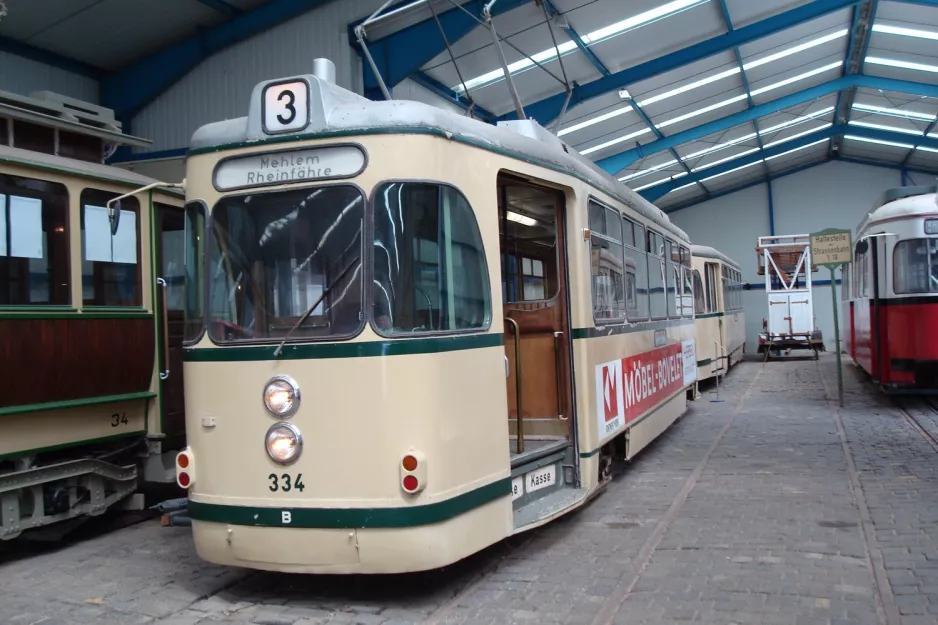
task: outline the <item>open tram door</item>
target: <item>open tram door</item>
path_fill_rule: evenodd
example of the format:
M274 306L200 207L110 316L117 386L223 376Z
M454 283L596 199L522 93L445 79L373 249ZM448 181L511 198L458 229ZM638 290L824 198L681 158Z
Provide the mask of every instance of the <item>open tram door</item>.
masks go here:
M573 404L569 295L565 241L565 213L566 197L563 191L507 174L499 174L498 197L502 296L504 315L511 467L516 529L545 518L551 509L563 509L576 500L579 482L575 419L572 414Z

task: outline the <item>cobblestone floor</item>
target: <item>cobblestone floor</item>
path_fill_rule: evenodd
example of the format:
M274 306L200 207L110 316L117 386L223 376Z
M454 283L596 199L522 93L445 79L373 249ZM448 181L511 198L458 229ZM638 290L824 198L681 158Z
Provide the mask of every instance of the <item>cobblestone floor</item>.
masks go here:
M918 399L905 413L871 388L851 365L845 364L845 408L837 407L835 358L827 354L819 361L745 362L731 372L720 392L724 402L711 402L707 392L678 423L619 474L611 487L587 507L543 528L495 546L447 570L427 574L363 578L282 575L208 566L195 556L188 528L162 528L152 521L52 550L0 561L0 623L14 625L153 623L164 625L248 623L273 625L447 623L588 623L671 624L675 623L829 625L938 625L938 448L922 431L938 435L938 414Z

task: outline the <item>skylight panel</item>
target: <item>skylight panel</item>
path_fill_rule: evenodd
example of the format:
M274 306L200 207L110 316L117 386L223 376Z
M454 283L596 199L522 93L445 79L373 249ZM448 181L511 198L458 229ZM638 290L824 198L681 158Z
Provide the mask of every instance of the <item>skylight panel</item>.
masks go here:
M832 126L832 123L827 123L820 126L792 135L788 137L771 142L764 145L766 148L785 143L804 136L823 130Z
M687 175L687 172L681 172L667 178L662 179L645 185L640 187L635 188L632 190L638 192L673 180Z
M851 107L865 112L874 113L890 116L908 119L916 119L926 121L933 121L936 119L935 115L904 109L898 109L860 103L855 102Z
M583 156L629 140L638 136L652 132L648 127L621 137L616 138L598 145L585 149L581 153Z
M745 63L743 67L748 70L803 51L846 36L850 30L845 28L787 49L768 56Z
M717 178L752 166L757 165L761 163L763 159L759 159L754 162L731 169L727 171L716 174L702 179L701 182L703 182Z
M857 136L847 134L844 138L852 140L883 145L907 149L915 149L914 145L890 141Z
M619 181L623 182L637 178L652 173L656 172L678 163L678 160L671 160L650 168L636 172L618 179Z
M689 9L706 3L711 0L673 0L673 1L610 25L585 34L581 38L586 45L596 44ZM509 73L513 75L536 66L534 61L541 63L557 58L557 51L553 46L542 51L508 65ZM504 78L504 70L499 68L466 81L465 85L468 89L492 83ZM568 41L558 46L561 55L569 54L578 48L574 41ZM463 93L463 84L451 86L456 93Z
M851 125L870 128L887 131L921 136L925 133L919 130L903 128L887 125L854 120L850 120L847 124Z
M573 125L567 127L559 131L556 135L559 137L607 120L627 113L633 110L633 106L625 106Z
M864 62L873 64L905 69L934 73L938 73L938 66L886 58L867 56Z
M806 149L826 142L829 140L826 138L824 139L818 140L781 153L771 156L765 158L764 161L768 161Z
M712 162L692 169L691 171L696 173L696 172L710 168L715 166L759 151L760 147L756 147Z
M839 60L828 64L778 82L766 86L755 90L751 91L752 96L760 95L767 92L819 74L841 66L843 62Z
M926 39L938 40L938 32L920 30L916 29L880 24L874 24L872 28L874 32Z

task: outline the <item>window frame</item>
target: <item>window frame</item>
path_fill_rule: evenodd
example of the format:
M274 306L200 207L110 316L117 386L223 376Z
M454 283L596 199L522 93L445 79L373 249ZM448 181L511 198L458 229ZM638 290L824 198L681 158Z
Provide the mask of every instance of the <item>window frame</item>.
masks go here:
M204 199L193 199L185 202L183 206L184 220L188 223L188 210L191 205L199 205L202 210L204 237L202 258L199 264L200 279L197 281L201 289L200 303L202 310L200 329L196 338L187 341L186 334L185 316L186 312L185 305L187 305L186 294L184 289L183 330L183 346L195 345L202 341L207 332L207 322L209 301L208 292L209 285L207 259L213 245L211 221L212 213ZM188 255L188 239L186 242L185 251Z
M649 319L655 321L669 320L667 296L667 279L668 263L666 255L667 251L667 247L665 243L666 237L658 231L646 226L645 228L646 234L647 260L649 300ZM651 303L652 299L651 272L651 263L652 259L664 266L665 272L662 285L662 294L664 301L664 316L653 316ZM657 237L661 239L661 255L654 251L652 243L653 237Z
M612 207L591 194L587 199L587 224L590 235L590 247L588 264L590 269L590 304L594 327L602 327L622 324L629 321L628 308L628 301L624 255L623 227L622 223L624 216L620 210ZM613 245L619 245L620 251L618 259L622 266L622 316L597 319L594 306L595 296L593 289L592 256L592 240L594 236ZM591 204L595 204L602 212L603 216L604 230L606 230L610 213L617 215L617 226L620 236L618 241L604 232L600 233L594 231L590 223L590 216Z
M112 304L90 304L85 302L82 264L85 262L85 209L86 203L83 198L86 192L92 192L96 194L113 196L104 203L121 195L117 192L107 191L91 186L84 186L78 196L78 214L80 238L79 260L79 269L81 301L81 308L89 310L142 311L146 309L144 303L143 263L145 258L143 249L142 230L142 221L145 217L149 220L149 214L144 215L145 205L136 195L124 199L132 199L137 203L136 210L121 208L121 210L133 210L136 214L135 219L137 260L135 264L135 276L137 287L137 303L128 305ZM151 267L154 282L156 268ZM151 301L151 305L155 310L156 303ZM102 261L89 261L93 262L104 262ZM152 243L148 241L148 246Z
M0 205L0 211L4 211L0 218L5 219L6 235L12 244L12 240L9 230L10 223L6 221L6 207L11 195L43 201L43 205L45 199L42 193L31 189L21 190L17 189L15 195L7 190L7 186L1 178L8 177L58 186L63 193L64 202L63 231L65 265L64 270L66 303L53 303L30 302L19 304L0 304L0 309L15 310L24 310L34 308L50 311L72 311L77 310L73 295L73 289L74 283L71 232L71 203L72 193L67 184L53 180L16 174L8 172L0 172L0 193L5 199ZM0 258L14 259L11 253L11 245L7 245L7 255ZM49 287L50 302L53 298L52 283ZM5 124L5 120L0 117L0 124ZM49 263L50 259L44 256L45 261ZM28 258L27 260L27 275L28 273ZM44 218L40 212L40 219Z
M626 306L626 317L629 323L646 322L650 320L650 292L648 286L648 263L647 242L647 226L628 216L621 212L621 219L629 223L632 231L632 244L627 244L623 243L623 264L625 267L625 252L626 248L630 249L643 257L645 261L645 306L646 314L642 316L638 314L640 307L636 309L636 314L634 318L629 315L629 310ZM635 270L636 280L636 304L642 296L639 292L637 280L638 274L638 266ZM641 228L642 236L641 250L635 234L637 228Z
M328 184L320 184L318 180L306 185L292 185L284 187L239 189L220 195L211 207L206 220L206 227L208 231L206 242L206 264L204 268L205 318L204 324L207 336L213 345L227 347L278 345L285 337L280 337L226 341L218 341L212 333L207 331L209 322L211 298L211 273L207 264L214 249L214 214L220 202L228 198L248 195L255 196L317 188L334 187L353 187L360 193L364 204L363 209L362 254L360 259L363 264L362 283L362 314L357 329L353 332L341 335L332 335L320 338L301 337L297 338L290 337L284 345L308 343L315 344L346 342L359 336L367 324L368 316L364 309L369 306L370 300L365 299L367 295L366 282L370 277L366 272L371 250L367 246L370 233L368 220L370 197L360 185L350 180L337 180Z
M892 273L891 277L892 281L892 291L895 296L933 296L938 294L938 287L931 288L931 273L932 269L930 264L926 265L926 279L930 288L926 291L900 291L896 289L898 263L896 261L896 256L901 246L915 242L924 242L926 250L926 262L930 259L931 255L929 250L931 241L938 241L938 238L931 236L926 236L920 237L916 236L900 240L895 242L892 251ZM863 255L865 259L869 251L869 247Z
M456 184L430 179L400 178L390 178L377 181L368 195L362 192L366 202L364 209L363 252L362 261L365 265L362 273L363 279L363 292L362 304L365 310L360 328L356 334L344 340L355 338L368 326L375 334L386 340L406 340L410 337L419 337L424 338L487 333L491 329L494 318L494 303L495 293L492 286L492 278L488 263L488 253L479 223L478 214L465 193ZM454 330L437 330L407 333L388 334L380 329L375 322L372 289L374 274L373 254L374 246L374 220L376 200L380 189L387 185L396 183L433 185L450 188L460 195L468 207L479 239L487 300L487 310L485 310L485 324L477 328ZM346 180L345 185L361 186ZM557 238L561 237L560 225L558 223ZM552 300L529 300L529 302L539 302ZM560 284L554 298L559 296ZM501 284L499 283L499 297L501 294Z

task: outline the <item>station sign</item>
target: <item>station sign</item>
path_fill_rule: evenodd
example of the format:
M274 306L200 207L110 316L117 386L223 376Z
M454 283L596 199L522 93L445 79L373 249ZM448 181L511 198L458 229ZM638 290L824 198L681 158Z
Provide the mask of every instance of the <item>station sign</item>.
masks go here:
M852 252L851 231L839 229L826 229L810 235L810 245L812 264L831 267L852 262Z
M309 181L352 177L360 173L365 167L366 157L361 147L354 145L340 145L284 151L260 153L224 159L216 166L214 174L214 184L217 190L222 191L261 186L268 186Z

